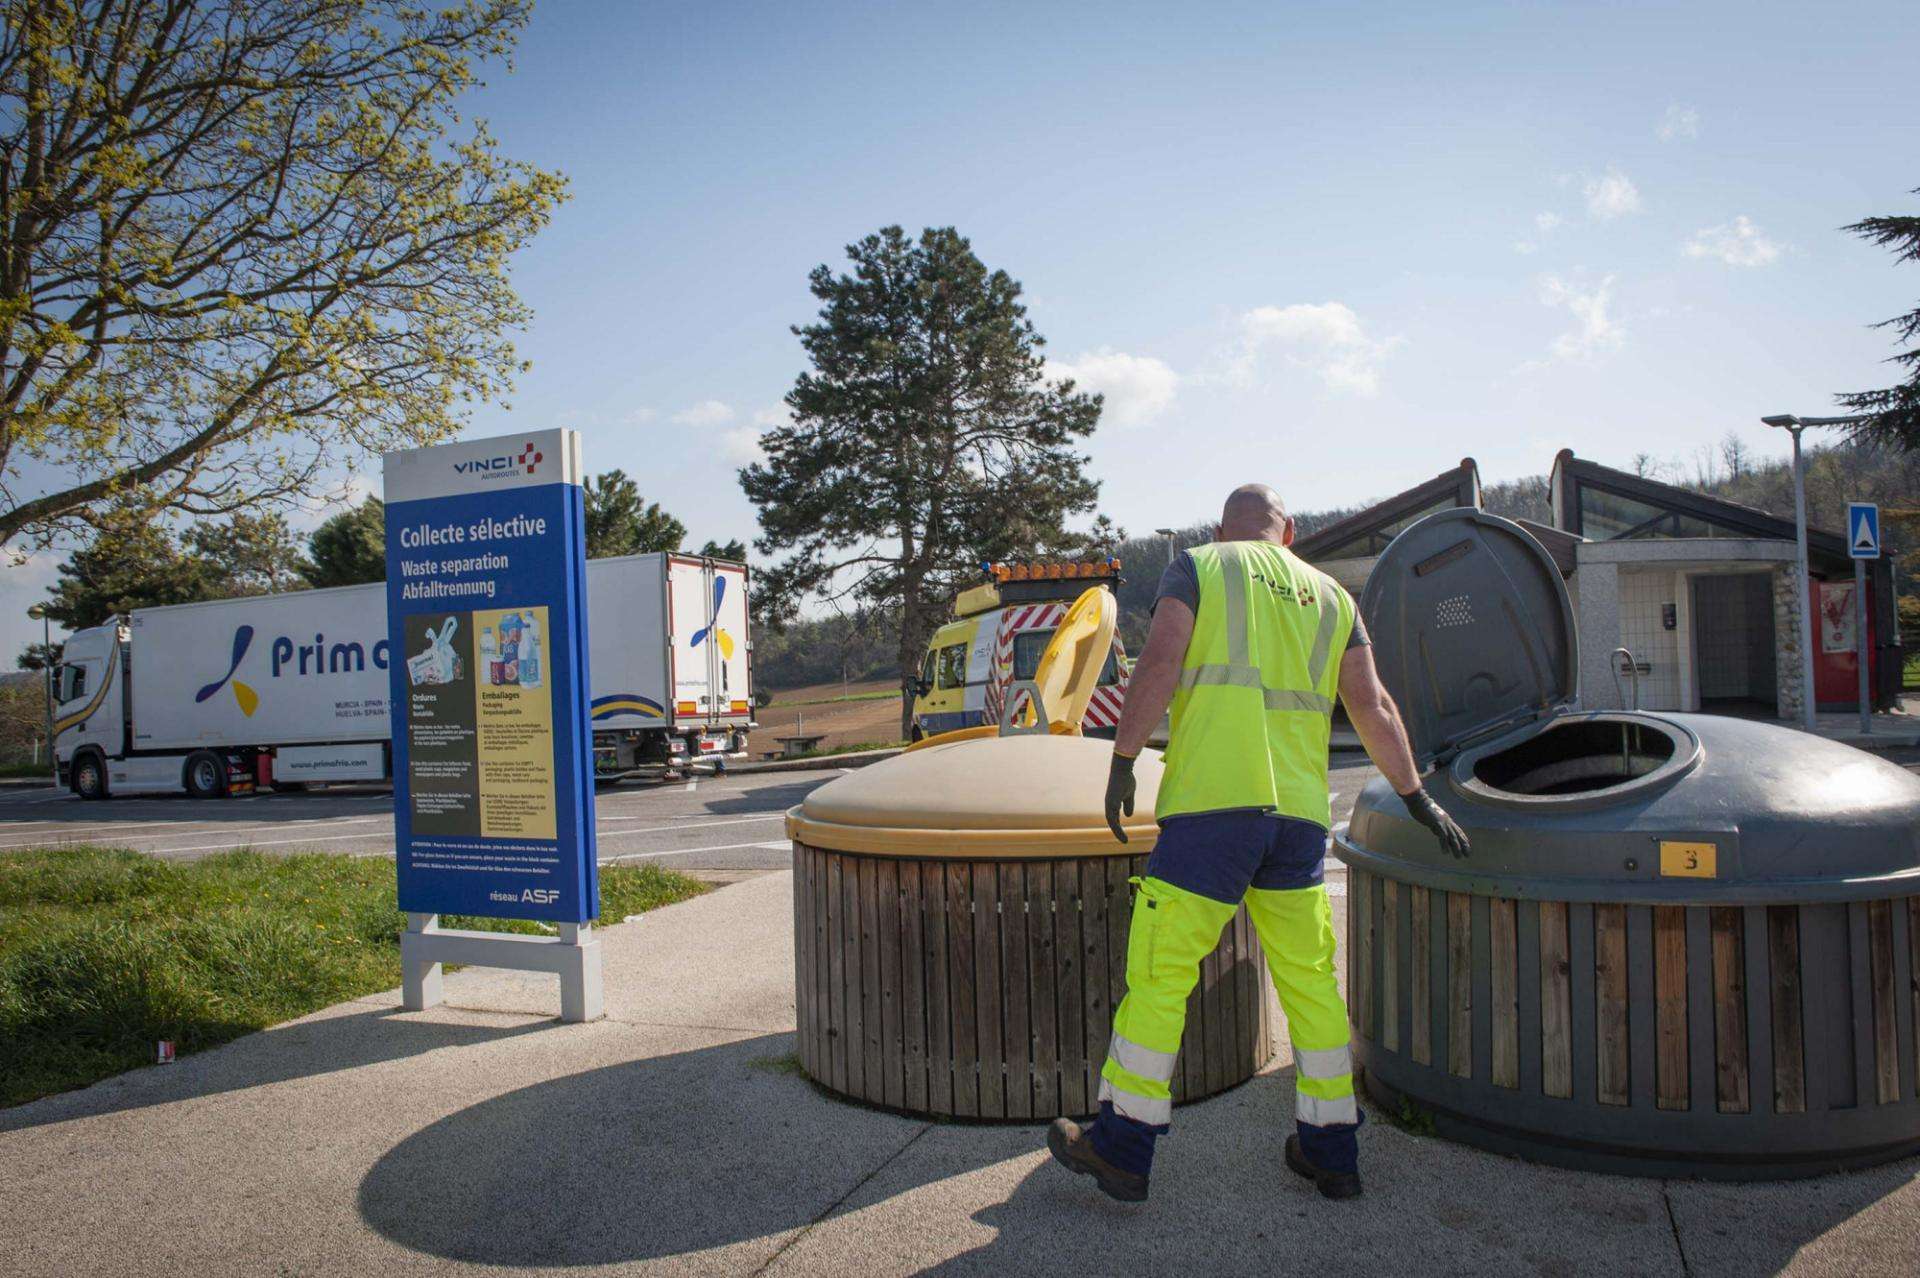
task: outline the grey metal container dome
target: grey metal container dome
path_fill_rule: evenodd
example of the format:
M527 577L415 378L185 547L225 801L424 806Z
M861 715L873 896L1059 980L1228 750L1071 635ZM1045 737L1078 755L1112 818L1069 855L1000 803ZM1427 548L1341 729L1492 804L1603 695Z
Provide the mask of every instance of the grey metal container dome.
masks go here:
M1782 1177L1881 1160L1920 1148L1920 778L1868 753L1774 725L1704 715L1573 711L1577 641L1564 585L1543 549L1516 524L1460 509L1415 523L1381 557L1362 603L1384 679L1401 705L1431 792L1473 838L1469 860L1449 858L1382 780L1365 788L1334 850L1351 867L1349 957L1356 1050L1370 1091L1391 1106L1408 1100L1432 1111L1442 1134L1547 1161L1606 1170L1727 1177Z

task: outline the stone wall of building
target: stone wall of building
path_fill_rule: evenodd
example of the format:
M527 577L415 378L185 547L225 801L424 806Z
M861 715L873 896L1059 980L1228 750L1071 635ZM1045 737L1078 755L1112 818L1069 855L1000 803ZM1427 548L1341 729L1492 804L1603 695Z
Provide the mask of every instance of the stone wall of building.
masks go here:
M1772 585L1776 660L1777 712L1782 719L1797 722L1802 715L1804 680L1802 650L1802 614L1806 601L1799 589L1797 564L1783 564L1775 567L1772 573Z

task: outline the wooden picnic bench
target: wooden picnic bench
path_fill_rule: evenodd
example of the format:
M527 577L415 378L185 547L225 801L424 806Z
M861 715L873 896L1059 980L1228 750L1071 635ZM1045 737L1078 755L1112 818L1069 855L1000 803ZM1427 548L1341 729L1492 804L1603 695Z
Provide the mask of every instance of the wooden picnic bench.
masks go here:
M789 736L781 736L776 738L780 746L780 758L790 758L811 752L824 740L826 733Z

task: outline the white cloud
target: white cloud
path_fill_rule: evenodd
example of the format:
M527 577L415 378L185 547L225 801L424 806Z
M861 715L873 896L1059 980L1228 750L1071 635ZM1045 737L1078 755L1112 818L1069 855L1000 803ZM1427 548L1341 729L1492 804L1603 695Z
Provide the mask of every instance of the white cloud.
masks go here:
M1693 139L1699 137L1700 115L1694 107L1676 103L1669 106L1655 130L1657 137L1664 142L1680 139Z
M721 425L734 419L735 409L721 401L710 399L693 405L674 414L672 420L679 424L699 427Z
M1537 239L1542 239L1549 235L1562 225L1564 221L1560 214L1550 211L1544 211L1534 215L1533 222L1537 238L1519 240L1514 245L1514 250L1523 255L1530 255L1538 251L1540 245Z
M653 422L658 416L657 411L650 407L637 407L627 411L621 416L620 424L630 426L644 425Z
M1589 214L1600 220L1610 220L1641 211L1642 203L1638 190L1629 178L1618 170L1610 167L1602 177L1586 179L1583 190Z
M1575 328L1556 337L1549 348L1556 358L1589 361L1619 348L1625 339L1625 326L1609 313L1615 276L1608 276L1591 286L1549 275L1541 280L1541 301L1548 306L1567 307L1576 321Z
M776 405L756 410L752 416L753 423L764 430L786 425L792 421L791 412L783 405Z
M1055 380L1073 380L1079 390L1101 393L1105 398L1104 419L1121 428L1147 424L1166 410L1175 399L1181 378L1171 367L1156 357L1130 354L1103 347L1070 360L1048 360L1047 370Z
M1768 238L1747 216L1737 215L1732 222L1698 230L1684 245L1684 251L1689 257L1717 259L1730 267L1757 267L1770 264L1780 256L1784 246Z
M1400 337L1370 338L1360 317L1344 303L1330 302L1321 304L1296 304L1284 307L1264 306L1245 312L1240 319L1241 332L1237 350L1230 363L1230 379L1241 384L1249 383L1259 355L1268 348L1279 349L1290 363L1313 370L1329 391L1371 397L1379 392L1381 364L1402 341Z
M766 461L766 455L761 445L761 429L752 425L727 429L720 437L721 454L731 463L742 466Z

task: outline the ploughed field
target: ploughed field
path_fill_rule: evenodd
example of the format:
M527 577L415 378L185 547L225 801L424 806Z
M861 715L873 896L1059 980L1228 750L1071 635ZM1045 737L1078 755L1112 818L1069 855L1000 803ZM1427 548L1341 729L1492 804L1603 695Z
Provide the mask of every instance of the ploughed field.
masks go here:
M900 741L898 685L894 680L872 680L845 684L836 682L773 692L773 703L754 712L758 727L750 734L749 749L755 758L780 748L779 736L826 733L819 749L834 750L862 744L886 745Z

